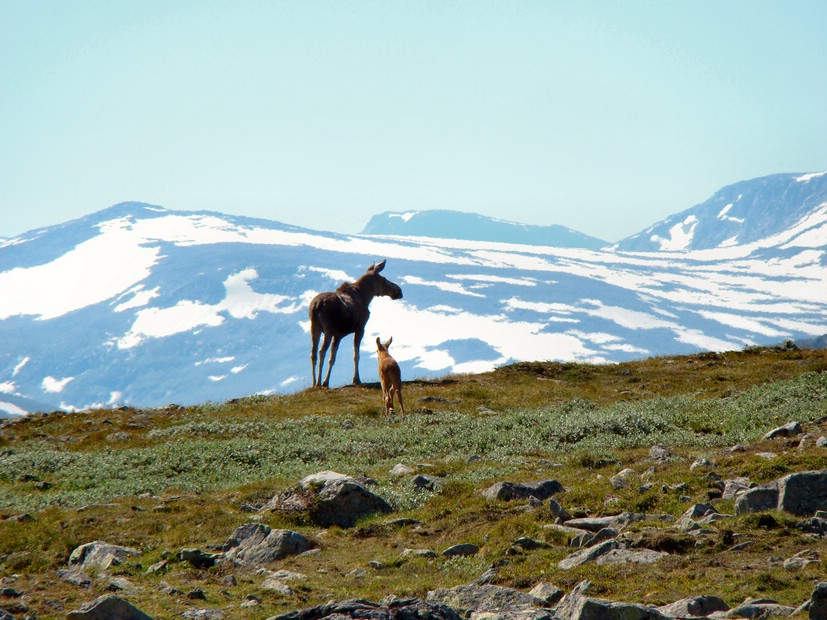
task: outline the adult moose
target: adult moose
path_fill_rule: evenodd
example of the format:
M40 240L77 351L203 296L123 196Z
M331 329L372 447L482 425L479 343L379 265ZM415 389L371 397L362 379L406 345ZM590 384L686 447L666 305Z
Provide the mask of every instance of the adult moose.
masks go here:
M359 349L370 314L368 307L375 296L387 296L393 299L401 299L403 295L399 286L380 275L387 261L383 260L377 264L371 264L363 275L355 282L344 282L333 292L324 292L317 295L311 302L309 307L310 327L312 341L311 356L313 379L313 386L329 387L330 375L341 339L348 334L354 334L354 371L353 384L360 384L359 369ZM327 372L322 382L324 359L329 346L330 352ZM324 334L318 368L318 376L316 372L318 346L321 334Z

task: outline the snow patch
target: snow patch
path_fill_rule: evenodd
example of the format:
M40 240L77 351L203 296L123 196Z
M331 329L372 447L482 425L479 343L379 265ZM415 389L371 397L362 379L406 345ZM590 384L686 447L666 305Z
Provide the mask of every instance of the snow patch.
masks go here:
M696 216L690 215L682 222L676 224L669 229L669 237L665 238L655 235L650 237L651 241L659 244L659 249L665 251L679 251L688 249L693 239L698 220Z
M70 377L59 379L51 376L47 376L42 381L41 387L45 391L51 393L58 393L62 392L66 385L74 379L74 377Z
M18 416L27 415L28 412L16 405L12 403L4 402L0 399L0 412L3 412L8 415Z
M208 358L202 361L195 362L195 366L200 366L205 364L218 363L227 363L231 362L235 360L235 356L228 356L226 357L220 357Z
M0 290L15 291L14 295L0 295L0 320L16 315L33 315L43 320L55 318L76 310L107 300L130 288L151 274L151 269L159 259L160 248L145 247L128 228L113 228L107 232L79 244L72 250L49 263L31 267L11 269L0 273Z
M537 281L530 278L521 278L482 274L450 274L445 276L451 279L485 283L500 284L506 284L520 286L533 287L537 286Z
M410 361L423 368L433 371L453 368L455 363L446 344L454 340L479 339L483 333L486 344L500 354L498 359L478 362L488 370L513 360L522 361L549 359L552 351L555 358L564 361L586 361L601 362L605 360L576 337L568 334L547 331L547 324L543 322L512 321L506 315L442 312L434 308L422 309L397 301L378 298L372 303L372 312L363 343L362 350L374 353L376 336L387 338L401 325L405 326L404 335L399 333L394 338L394 356L399 362Z
M818 172L806 174L795 178L795 182L807 182L811 180L822 176L827 175L827 171L821 171L823 172Z
M737 223L743 223L745 220L742 218L738 218L727 215L733 206L733 203L729 203L717 214L717 219L724 221L729 221Z
M14 367L13 371L12 376L15 377L19 374L23 367L32 359L28 356L26 356Z
M414 217L419 214L419 211L408 211L403 213L393 213L389 214L389 218L397 218L401 219L406 223L410 221Z
M146 306L151 300L159 297L159 286L151 290L143 290L143 286L139 286L132 289L120 297L122 297L128 294L133 294L132 298L116 306L113 310L116 312L122 312L129 309Z
M255 319L259 312L282 313L289 314L297 311L303 304L283 295L256 293L248 283L258 278L257 270L253 269L246 269L238 273L230 275L224 282L226 294L223 300L216 304L206 304L200 301L186 300L179 301L175 306L164 308L149 308L139 311L131 328L124 336L116 341L118 348L123 349L135 348L148 338L161 338L193 330L200 327L217 327L225 322L224 312L236 319Z
M427 281L416 276L403 276L401 280L403 284L433 287L443 291L448 292L475 297L484 298L485 296L479 293L473 292L468 290L459 283L442 282L432 281Z

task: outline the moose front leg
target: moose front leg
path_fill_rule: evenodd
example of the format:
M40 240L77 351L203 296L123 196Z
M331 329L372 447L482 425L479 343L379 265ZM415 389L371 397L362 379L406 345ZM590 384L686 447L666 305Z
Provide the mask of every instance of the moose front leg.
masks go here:
M364 329L358 330L354 333L354 369L353 384L357 385L361 384L359 373L360 347L364 333Z

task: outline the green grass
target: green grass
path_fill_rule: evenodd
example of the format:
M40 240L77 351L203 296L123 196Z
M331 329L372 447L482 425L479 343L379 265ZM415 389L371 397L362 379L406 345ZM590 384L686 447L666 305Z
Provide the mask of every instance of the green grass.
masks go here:
M0 576L18 575L15 588L38 593L27 603L38 618L60 617L105 590L102 578L88 592L53 578L75 546L98 539L139 548L142 557L117 569L140 588L126 597L155 618L178 615L192 603L156 591L161 579L186 592L201 586L209 599L200 606L225 609L228 618L260 618L335 598L425 595L429 589L469 583L494 563L502 564L496 583L526 589L545 579L567 590L583 578L592 580L594 596L657 604L696 594L718 594L733 606L748 596L770 596L791 605L804 602L827 565L824 561L794 574L777 562L809 547L827 557L825 542L802 536L789 516L776 514L774 529L753 517L741 517L690 545L684 534L654 522L634 525L627 534L675 553L653 567L585 567L567 572L555 567L571 550L562 536L544 527L551 521L545 507L532 508L525 502L491 504L479 492L499 480L558 479L567 490L557 497L571 513L601 515L624 510L680 516L692 501L706 501L715 487L705 468L689 471L695 459L707 456L723 478L747 475L755 482L769 481L795 471L827 468L827 449L788 440L761 441L766 431L796 419L816 436L827 432L827 352L753 348L741 352L652 359L611 366L549 363L516 364L491 373L405 383L409 415L386 419L377 385L308 391L289 396L253 397L174 410L103 410L80 414L37 416L0 428L0 516L31 514L33 521L0 520ZM262 576L236 570L237 586L221 584L228 569L197 570L173 560L163 575L145 575L145 567L186 547L210 548L221 545L236 527L254 518L304 532L322 549L322 554L284 560L278 567L307 574L291 597L261 589ZM420 527L391 527L383 516L369 519L348 530L320 530L298 515L247 513L308 474L323 470L374 478L377 490L401 515L421 521ZM482 548L477 556L462 559L401 557L404 548L442 550L459 542L473 542ZM410 476L392 477L389 470L398 462L443 479L438 492L414 489ZM533 552L514 553L510 543L524 535L550 544ZM609 479L625 467L636 471L628 488L613 489ZM647 456L655 443L670 447L673 457L655 464ZM248 610L238 607L246 594L260 596L263 605ZM754 540L744 552L727 553L733 540ZM720 512L732 512L732 502L716 501ZM743 452L728 451L735 443L747 446ZM47 601L63 601L63 614ZM647 492L638 489L645 480L654 483Z

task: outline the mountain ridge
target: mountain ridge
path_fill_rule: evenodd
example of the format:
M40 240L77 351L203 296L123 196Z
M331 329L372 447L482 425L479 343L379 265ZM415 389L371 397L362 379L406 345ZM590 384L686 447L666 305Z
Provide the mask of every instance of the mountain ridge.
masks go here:
M83 218L26 233L0 246L0 385L6 393L71 410L102 405L192 403L301 390L310 386L307 304L314 295L359 277L370 263L388 258L385 276L403 287L404 300L374 299L363 345L360 369L365 381L376 381L374 338L394 336L394 352L405 380L484 371L515 361L547 360L610 363L650 356L733 349L823 336L827 304L827 208L821 203L794 224L786 217L769 236L751 243L693 250L655 251L594 250L467 240L343 234L304 229L274 221L215 213L174 211L143 203L121 203ZM342 385L352 376L351 339L345 338L330 384Z
M792 226L810 213L820 208L827 208L827 171L814 173L781 173L734 183L719 190L704 202L673 215L613 245L612 249L624 251L687 250L709 249L757 242Z
M542 226L526 224L464 212L444 209L400 212L389 211L373 216L363 229L361 234L384 235L417 236L434 238L457 239L577 248L598 249L610 245L605 241L560 225L548 225Z

